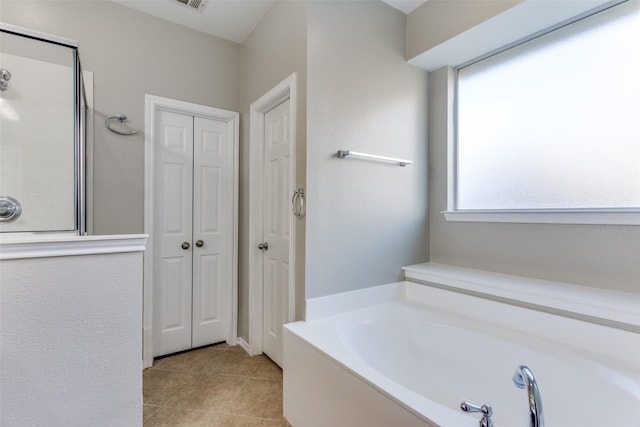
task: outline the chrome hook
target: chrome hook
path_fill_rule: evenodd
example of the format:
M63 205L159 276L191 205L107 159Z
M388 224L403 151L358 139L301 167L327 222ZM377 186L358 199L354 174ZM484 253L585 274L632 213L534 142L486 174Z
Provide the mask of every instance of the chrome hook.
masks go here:
M126 123L128 119L126 115L122 114L118 114L114 116L108 116L105 120L105 126L111 131L117 134L127 136L138 134L141 130L135 130L128 132L123 132L111 127L111 121L115 119L118 123L122 124Z

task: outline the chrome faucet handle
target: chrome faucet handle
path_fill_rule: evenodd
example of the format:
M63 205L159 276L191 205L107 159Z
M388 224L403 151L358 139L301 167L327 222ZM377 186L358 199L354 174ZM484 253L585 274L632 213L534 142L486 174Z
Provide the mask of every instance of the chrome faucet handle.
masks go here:
M465 412L472 413L478 412L482 414L482 418L479 422L479 427L494 427L491 417L493 413L491 406L486 404L481 405L477 405L471 402L467 401L463 401L460 405L460 409Z
M484 415L488 417L492 416L492 409L490 405L485 404L480 406L468 401L463 401L460 406L462 411L472 413L476 412L480 412Z

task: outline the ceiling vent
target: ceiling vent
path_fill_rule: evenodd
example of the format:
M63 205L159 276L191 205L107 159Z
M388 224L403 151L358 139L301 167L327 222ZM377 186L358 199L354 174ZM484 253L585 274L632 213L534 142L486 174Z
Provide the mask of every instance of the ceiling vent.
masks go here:
M207 0L175 0L178 2L188 6L197 10L202 10L206 4Z

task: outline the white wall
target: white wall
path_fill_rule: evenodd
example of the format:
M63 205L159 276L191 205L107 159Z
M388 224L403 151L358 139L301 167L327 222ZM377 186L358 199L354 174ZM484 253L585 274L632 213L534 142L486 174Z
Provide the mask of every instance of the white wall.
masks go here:
M427 175L427 73L406 63L404 58L405 15L381 2L354 2L325 1L308 3L307 172L306 277L306 297L311 298L396 281L402 277L401 266L428 260ZM342 149L412 159L415 163L405 168L397 166L353 159L339 160L335 152Z
M0 424L4 426L129 426L142 425L142 347L141 336L142 302L142 252L7 260L0 261L0 408Z

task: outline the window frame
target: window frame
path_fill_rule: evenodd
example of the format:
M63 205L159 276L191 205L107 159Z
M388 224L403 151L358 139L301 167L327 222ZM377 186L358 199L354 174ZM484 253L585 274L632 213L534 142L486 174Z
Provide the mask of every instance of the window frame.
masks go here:
M447 110L447 210L441 212L447 221L468 222L530 223L613 225L640 225L640 207L622 208L519 209L458 209L456 205L457 201L458 153L458 71L465 67L542 36L558 29L626 2L622 0L614 3L608 3L509 44L454 67L447 67L447 86L448 97Z

